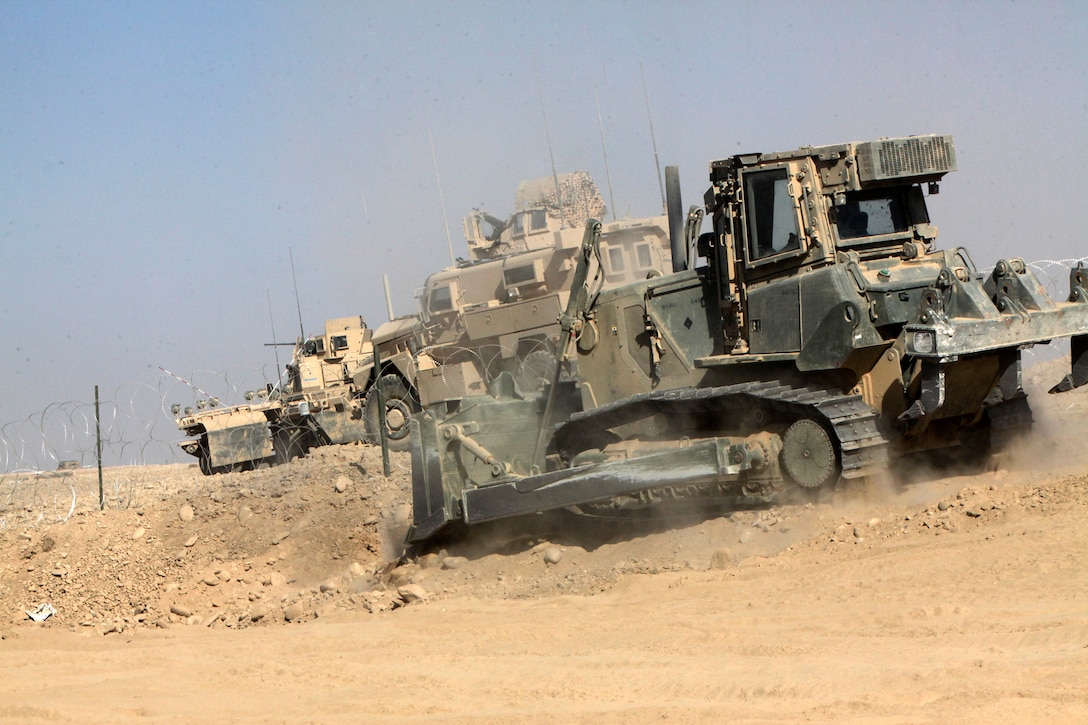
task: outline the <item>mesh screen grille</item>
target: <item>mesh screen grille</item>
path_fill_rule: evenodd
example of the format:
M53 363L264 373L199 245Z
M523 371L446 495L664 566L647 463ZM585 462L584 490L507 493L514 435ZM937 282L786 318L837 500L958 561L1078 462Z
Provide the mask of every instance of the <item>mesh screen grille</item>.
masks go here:
M952 136L925 136L883 140L858 145L859 174L863 180L876 180L944 173L956 170L955 151Z

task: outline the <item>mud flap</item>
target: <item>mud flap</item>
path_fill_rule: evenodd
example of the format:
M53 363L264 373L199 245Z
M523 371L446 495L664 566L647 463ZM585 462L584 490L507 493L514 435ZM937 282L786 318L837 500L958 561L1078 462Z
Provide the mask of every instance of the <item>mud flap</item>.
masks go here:
M1088 382L1088 334L1076 335L1071 337L1071 372L1062 379L1059 383L1049 390L1050 394L1065 392L1084 385Z

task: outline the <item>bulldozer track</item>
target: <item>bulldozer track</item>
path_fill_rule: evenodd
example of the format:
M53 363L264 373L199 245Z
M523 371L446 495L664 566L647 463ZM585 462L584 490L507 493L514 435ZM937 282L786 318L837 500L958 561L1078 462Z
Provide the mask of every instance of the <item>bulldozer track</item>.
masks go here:
M593 432L609 429L659 413L668 413L680 410L696 413L716 413L727 416L736 411L749 411L754 403L796 418L809 417L822 422L833 432L840 453L842 477L849 479L863 477L884 466L888 457L888 441L878 428L878 415L860 396L813 385L791 386L776 380L751 382L716 387L676 389L646 392L587 411L577 413L556 429L556 438L560 451L572 448L576 441L584 440Z

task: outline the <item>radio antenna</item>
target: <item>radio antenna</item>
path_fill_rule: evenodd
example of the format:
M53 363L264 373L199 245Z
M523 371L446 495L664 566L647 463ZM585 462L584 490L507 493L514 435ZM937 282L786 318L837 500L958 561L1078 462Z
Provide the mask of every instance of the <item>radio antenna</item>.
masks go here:
M612 212L613 221L616 221L616 208L614 199L606 146L605 141L605 137L598 92L598 89L595 83L594 88L594 92L600 131L603 156L609 193L610 204Z
M215 397L195 385L187 380L168 370L161 366L158 366L160 370L206 397L210 399Z
M556 169L544 101L543 93L536 61L534 55L534 74L536 79L541 107L544 127L556 193L556 199L559 209L563 227L568 226Z
M393 305L390 291L390 287L388 274L383 274L383 279L385 296L387 308L387 312L389 321L393 321L395 318Z
M655 138L645 77L642 61L640 59L640 69L648 119L653 151L660 191L663 211L667 211L666 196L662 179L661 170Z
M448 244L451 266L456 264L453 250L452 241L444 199L443 191L439 173L432 132L429 127L428 132L437 185L439 193L442 212Z
M269 289L266 287L266 296L268 300L268 305L273 342L272 345L274 347L277 375L277 382L278 384L282 371L278 354L278 345L275 330Z
M296 301L296 306L298 314L300 337L305 338L304 328L303 327L297 282L293 260L293 253L291 248L289 245L289 254Z

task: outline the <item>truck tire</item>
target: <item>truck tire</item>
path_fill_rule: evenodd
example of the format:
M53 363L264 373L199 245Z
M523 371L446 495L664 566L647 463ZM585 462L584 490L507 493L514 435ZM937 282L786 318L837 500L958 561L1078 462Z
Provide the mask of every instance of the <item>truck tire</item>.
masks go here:
M409 417L420 409L417 399L400 377L395 374L385 374L379 380L384 398L385 406L387 444L390 450L399 451L410 450ZM372 441L376 444L380 444L378 393L377 384L368 391L366 399L366 411L367 425Z
M307 435L308 431L302 428L294 428L292 429L283 429L276 432L273 443L275 464L280 465L305 455L309 448Z
M206 434L201 440L198 453L198 458L199 468L202 474L206 476L210 476L215 472L212 468L210 458L210 453Z

